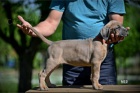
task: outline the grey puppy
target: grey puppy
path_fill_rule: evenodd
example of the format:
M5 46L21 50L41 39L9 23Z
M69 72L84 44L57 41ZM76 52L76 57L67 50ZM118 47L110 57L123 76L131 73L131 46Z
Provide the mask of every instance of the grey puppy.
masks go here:
M39 86L41 90L48 90L48 88L47 86L52 86L54 85L50 83L49 77L50 75L54 70L56 68L61 64L69 64L75 66L91 66L91 79L93 88L98 89L103 89L103 87L100 83L99 85L100 69L100 67L102 62L106 56L108 48L108 44L102 41L104 40L108 40L110 37L110 33L118 34L118 36L122 36L124 37L128 35L128 30L122 26L119 22L112 20L114 21L111 21L101 29L100 33L97 37L93 39L79 40L64 40L53 42L47 39L42 35L35 30L34 28L30 27L29 28L40 37L43 41L49 45L47 53L48 57L45 68L39 73ZM47 82L47 85L46 84Z

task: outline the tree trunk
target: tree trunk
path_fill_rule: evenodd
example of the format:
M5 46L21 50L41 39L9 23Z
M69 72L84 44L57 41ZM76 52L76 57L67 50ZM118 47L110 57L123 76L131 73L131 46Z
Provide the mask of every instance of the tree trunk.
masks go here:
M35 53L29 52L25 52L24 54L20 55L19 56L19 82L18 89L18 93L24 93L28 90L31 89L32 84L31 86L32 74L33 64L33 60Z

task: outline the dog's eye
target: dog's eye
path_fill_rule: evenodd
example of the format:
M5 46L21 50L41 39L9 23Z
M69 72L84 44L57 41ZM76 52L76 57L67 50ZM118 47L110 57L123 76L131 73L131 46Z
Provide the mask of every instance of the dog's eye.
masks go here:
M119 24L115 29L116 31L116 29L120 29L120 28Z

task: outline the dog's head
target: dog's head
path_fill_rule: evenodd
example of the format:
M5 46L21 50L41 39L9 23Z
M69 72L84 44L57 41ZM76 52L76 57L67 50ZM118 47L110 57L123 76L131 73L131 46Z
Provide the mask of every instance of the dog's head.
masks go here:
M100 33L103 39L108 40L111 32L112 33L119 35L117 36L122 36L123 37L128 36L128 29L127 29L121 25L118 21L113 20L111 21L107 24L101 29Z

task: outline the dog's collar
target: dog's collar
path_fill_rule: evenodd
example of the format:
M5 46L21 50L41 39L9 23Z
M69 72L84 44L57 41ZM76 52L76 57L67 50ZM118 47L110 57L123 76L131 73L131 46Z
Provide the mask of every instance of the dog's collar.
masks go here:
M93 40L95 40L99 41L103 44L108 44L105 42L107 41L103 39L101 35L97 35Z

